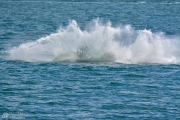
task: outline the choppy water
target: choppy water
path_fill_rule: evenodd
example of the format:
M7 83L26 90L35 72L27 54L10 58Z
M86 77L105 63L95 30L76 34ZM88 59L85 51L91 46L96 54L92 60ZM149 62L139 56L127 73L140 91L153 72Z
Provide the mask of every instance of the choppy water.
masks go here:
M57 1L0 1L0 117L3 119L180 119L180 47L180 2L178 1L115 1L102 2L102 1L89 2L79 1L71 2Z

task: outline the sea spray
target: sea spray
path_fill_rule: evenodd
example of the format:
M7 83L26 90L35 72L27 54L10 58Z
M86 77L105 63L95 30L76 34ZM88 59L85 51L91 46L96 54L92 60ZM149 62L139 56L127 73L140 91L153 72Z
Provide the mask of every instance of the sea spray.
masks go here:
M118 27L112 27L110 22L103 24L98 20L94 20L92 26L86 30L81 30L76 21L72 20L67 27L61 27L57 32L50 35L31 42L22 44L17 47L15 47L8 51L8 55L7 59L12 60L17 60L31 62L64 62L62 61L69 62L114 62L135 64L142 63L149 63L172 64L176 64L180 62L180 48L178 47L180 44L179 38L170 38L162 33L154 33L149 30L136 30L129 25Z

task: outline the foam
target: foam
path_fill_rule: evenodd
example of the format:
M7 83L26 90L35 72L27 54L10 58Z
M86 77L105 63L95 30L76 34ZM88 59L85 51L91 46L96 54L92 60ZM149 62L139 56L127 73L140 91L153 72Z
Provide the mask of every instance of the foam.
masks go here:
M67 27L61 27L57 32L50 35L31 42L22 44L9 50L7 60L17 60L31 62L80 62L78 61L85 62L115 62L131 64L148 63L171 64L176 64L180 62L180 48L178 47L180 44L179 38L171 38L167 36L162 33L154 33L149 30L136 30L129 25L118 27L112 27L110 22L103 24L97 19L92 22L92 23L87 30L81 30L76 21L72 20Z

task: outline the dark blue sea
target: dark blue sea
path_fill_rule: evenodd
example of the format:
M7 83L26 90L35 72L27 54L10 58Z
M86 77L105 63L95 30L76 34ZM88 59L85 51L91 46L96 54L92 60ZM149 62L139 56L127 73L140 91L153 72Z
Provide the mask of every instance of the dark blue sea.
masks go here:
M180 120L180 0L94 0L90 1L80 0L36 0L32 1L20 0L1 0L0 3L0 119L5 120L23 119L32 120L82 120L86 119L94 120L98 119L103 120L117 120L126 119L141 120L145 119L156 120Z

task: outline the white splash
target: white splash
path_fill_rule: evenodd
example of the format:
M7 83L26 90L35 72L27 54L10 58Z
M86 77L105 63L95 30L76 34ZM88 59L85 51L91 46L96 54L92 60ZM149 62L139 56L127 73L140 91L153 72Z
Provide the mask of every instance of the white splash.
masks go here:
M178 38L170 38L162 33L153 33L149 30L134 30L131 26L127 25L123 27L112 27L110 22L104 25L98 20L94 20L92 26L86 30L82 31L74 19L68 26L64 28L60 28L58 32L29 43L25 43L8 51L9 54L8 59L11 60L16 60L32 62L52 62L57 61L61 62L64 61L75 62L79 61L94 62L109 62L130 63L134 64L143 63L149 63L172 64L176 64L180 62L180 41L178 41Z

